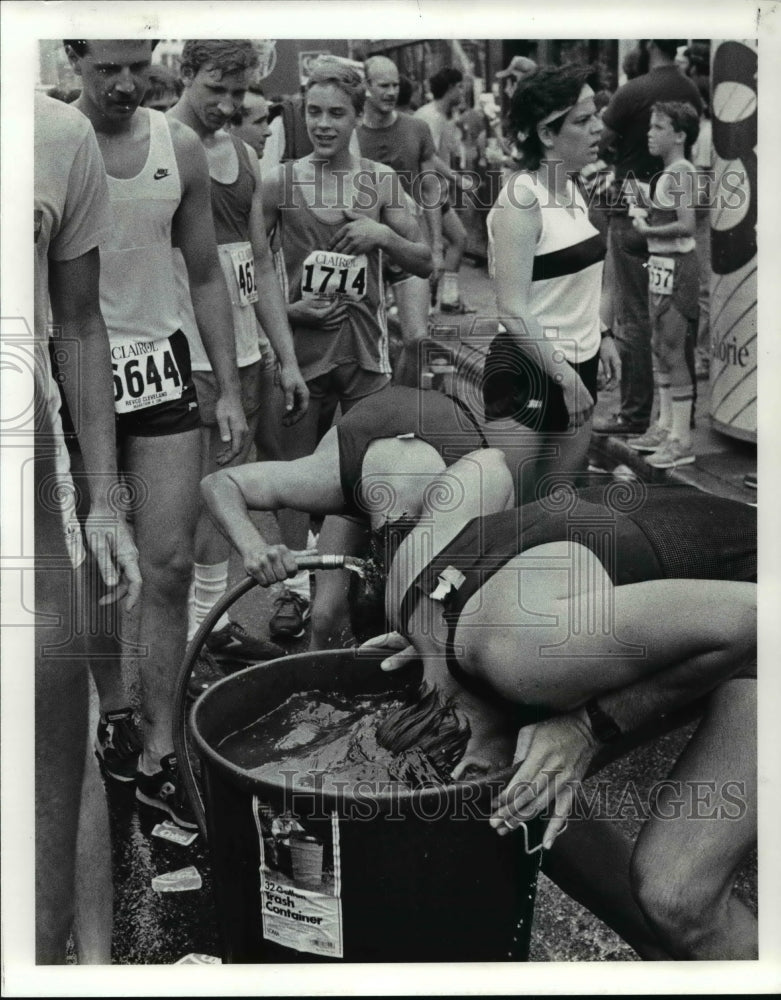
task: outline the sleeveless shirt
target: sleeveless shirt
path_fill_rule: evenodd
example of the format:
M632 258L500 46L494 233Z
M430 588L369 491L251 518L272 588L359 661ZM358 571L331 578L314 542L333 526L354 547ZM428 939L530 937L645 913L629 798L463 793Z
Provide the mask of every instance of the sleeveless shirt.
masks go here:
M101 247L101 306L112 345L130 345L137 342L153 342L167 338L179 329L181 324L175 284L171 236L172 219L181 201L181 183L169 125L163 113L140 107L136 114L149 116L149 150L145 164L135 177L124 179L107 176L112 213L112 226L107 241Z
M339 329L332 331L293 325L296 354L303 377L307 382L342 365L357 364L366 371L390 374L388 339L382 278L382 255L378 249L364 256L331 253L329 248L340 229L349 221L347 217L336 223L325 222L306 203L293 176L294 162L284 164L285 196L279 210L281 238L287 276L290 303L306 297L338 295L347 301L347 314ZM374 165L370 161L361 160L362 169L369 172Z
M601 344L599 312L603 266L606 249L604 239L590 220L586 203L576 184L568 180L567 206L558 202L545 185L529 174L518 173L509 180L487 220L489 239L489 269L493 275L494 246L493 225L497 211L531 211L535 201L540 205L541 231L535 249L530 297L531 311L544 331L555 332L555 343L570 363L581 363L595 356ZM517 247L515 253L527 253L530 249Z

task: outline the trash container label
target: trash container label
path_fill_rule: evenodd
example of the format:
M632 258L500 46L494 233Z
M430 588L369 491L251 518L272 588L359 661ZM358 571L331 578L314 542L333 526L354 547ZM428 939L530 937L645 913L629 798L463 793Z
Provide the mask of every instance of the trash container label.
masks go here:
M259 837L260 866L259 870L262 928L264 939L299 951L336 958L343 958L339 831L337 812L331 814L330 823L318 823L317 834L306 828L290 810L281 812L255 795L252 800L253 814Z

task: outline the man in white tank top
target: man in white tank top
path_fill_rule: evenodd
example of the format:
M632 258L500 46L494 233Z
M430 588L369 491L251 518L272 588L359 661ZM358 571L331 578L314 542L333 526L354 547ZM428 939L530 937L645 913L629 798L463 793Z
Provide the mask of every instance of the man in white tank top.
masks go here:
M140 659L143 749L136 774L136 798L186 825L196 826L179 784L173 748L173 705L175 678L185 650L187 593L190 582L200 474L200 429L187 342L181 330L173 274L172 245L180 247L187 266L197 324L219 386L216 414L224 449L217 461L227 462L240 451L248 427L240 404L230 304L216 249L209 194L209 175L203 148L189 128L167 121L161 113L138 107L146 91L154 42L143 40L65 40L66 53L84 88L76 106L93 124L107 172L113 222L111 237L101 252L101 305L111 341L117 438L123 466L137 492L133 516L144 584L139 615L139 645L147 651Z

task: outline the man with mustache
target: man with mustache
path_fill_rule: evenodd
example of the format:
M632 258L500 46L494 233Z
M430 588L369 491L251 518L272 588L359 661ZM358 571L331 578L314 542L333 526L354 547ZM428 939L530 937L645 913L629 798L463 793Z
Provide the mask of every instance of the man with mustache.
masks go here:
M179 246L186 264L197 324L217 380L216 418L223 450L217 460L223 464L239 454L248 429L240 401L230 303L217 254L209 197L209 175L203 148L191 130L153 110L139 107L147 89L154 43L150 40L64 40L70 63L83 86L76 106L93 124L106 169L112 220L109 239L101 249L100 304L110 339L116 430L121 467L139 487L133 513L143 586L139 612L139 644L147 653L140 659L142 746L135 773L137 799L185 825L195 826L179 784L172 739L175 677L185 649L187 595L192 573L193 540L198 513L198 484L201 472L201 425L186 336L181 329L173 265L172 246ZM102 679L105 687L122 679L117 670Z

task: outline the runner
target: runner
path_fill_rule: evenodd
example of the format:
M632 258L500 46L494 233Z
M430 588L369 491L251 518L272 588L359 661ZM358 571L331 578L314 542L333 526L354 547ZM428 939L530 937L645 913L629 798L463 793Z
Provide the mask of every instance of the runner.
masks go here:
M695 462L690 431L694 394L694 349L699 311L699 264L696 252L695 231L696 169L686 157L699 132L699 117L694 107L686 102L661 102L653 105L648 136L649 152L662 158L665 171L655 179L651 194L651 216L641 207L632 209L634 229L648 240L649 310L654 358L654 379L659 398L659 413L656 421L644 435L627 439L628 446L639 452L649 452L645 461L654 468L672 468Z
M427 123L430 129L439 160L438 169L447 180L455 180L456 176L452 170L453 159L459 156L461 143L454 117L464 104L463 74L459 70L447 67L430 77L429 84L433 100L417 110L414 116ZM446 247L444 258L444 269L439 290L439 308L444 313L462 313L475 311L466 306L461 297L458 281L458 275L467 240L466 231L449 198L442 205L442 233Z
M574 65L541 69L519 84L513 94L510 118L522 150L524 166L509 179L488 217L489 265L496 287L497 314L503 327L492 343L484 366L483 387L488 441L503 449L515 476L518 501L530 500L562 478L575 476L585 468L600 365L607 385L619 374L620 364L612 335L599 318L605 243L589 219L587 207L572 176L597 157L601 123L594 104L594 92L586 82L590 69Z
M424 503L392 560L385 599L388 616L405 638L384 636L373 644L397 649L382 665L392 670L412 655L423 658L427 706L449 705L462 720L464 756L453 776L496 771L510 762L519 725L517 759L525 761L497 804L492 823L503 834L555 803L556 809L545 835L547 873L649 958L756 958L756 920L730 893L735 871L756 840L756 515L753 508L685 487L643 488L630 495L611 486L564 494L515 509L512 504L512 478L495 449L466 456L429 482L425 496L459 495L458 505ZM703 720L664 786L634 847L602 817L580 819L554 844L573 805L577 785L601 750L600 764L632 747L632 738L656 736L684 708L701 712ZM421 731L426 723L419 706L403 711L388 731ZM680 795L706 782L714 785L706 811Z
M398 178L392 169L351 154L349 144L365 97L361 75L342 61L323 57L312 64L305 94L306 124L314 149L310 155L282 166L264 181L264 209L269 229L278 224L287 277L289 301L288 314L295 335L296 353L310 392L310 410L284 445L289 459L311 454L339 405L343 414L361 399L385 387L391 379L382 280L382 260L421 276L430 274L430 254L404 199L400 198ZM287 542L302 550L306 545L309 519L299 518L295 532L287 526Z
M258 460L284 460L287 434L280 418L284 411L284 402L276 376L276 362L272 352L264 353L261 362L261 409L255 433L255 445ZM293 578L289 579L274 600L274 611L267 624L271 638L297 638L304 634L305 624L310 615L311 596L309 571L302 570ZM262 171L267 142L272 132L268 123L269 106L258 85L250 85L243 101L233 132L254 148ZM283 541L295 548L295 540L306 533L307 547L314 547L315 542L309 545L308 518L293 510L278 511L277 519ZM271 246L274 266L286 302L288 291L284 259L277 230L273 235ZM266 171L266 175L274 174L274 164Z
M192 131L155 111L138 107L145 92L154 42L131 40L65 40L66 53L84 88L76 106L93 123L107 172L113 220L111 238L101 253L101 304L111 343L117 439L122 465L141 486L134 509L134 526L144 584L139 611L139 644L148 650L140 665L143 749L136 774L136 798L187 826L195 825L179 784L172 741L174 682L185 649L187 594L192 572L192 545L198 510L197 489L200 473L200 421L186 337L180 330L171 245L179 246L186 262L196 319L221 392L214 408L224 449L217 461L228 462L240 452L247 430L239 396L230 305L218 258L210 207L208 168L203 148Z
M251 510L275 510L292 505L315 514L348 514L352 520L326 518L318 545L321 551L363 555L367 542L367 529L374 530L420 505L423 477L485 444L476 420L460 402L438 392L391 386L357 403L325 436L313 454L295 461L258 463L215 473L202 482L202 492L213 518L241 555L246 570L265 587L296 573L295 556L283 545L268 545L249 516ZM350 628L346 577L331 571L318 576L312 620L312 648L323 648L336 641L341 645L343 631ZM326 589L327 577L340 577L332 589Z
M437 281L444 267L441 206L443 201L433 141L425 123L396 111L399 86L399 71L392 61L382 56L372 56L365 63L366 89L366 106L357 133L362 155L395 169L419 219L424 220L433 261L433 277ZM420 385L419 342L427 336L430 295L430 284L406 269L391 266L386 272L398 309L404 348L394 372L395 383L416 387Z
M266 397L265 419L280 420L280 414L272 412L273 386L261 383L261 368L275 368L274 354L279 361L279 375L288 424L298 420L306 409L309 395L300 373L287 320L286 306L277 280L264 228L261 179L255 151L224 128L245 99L250 76L259 59L251 40L186 40L180 62L185 92L167 117L192 128L205 147L211 178L211 198L220 262L230 291L242 403L249 430L243 446L231 464L242 464L247 458ZM229 547L203 509L196 530L194 577L189 600L188 641L192 639L209 611L227 590ZM183 329L188 338L202 424L202 477L216 470L220 444L214 409L218 386L201 342L191 304L184 261L177 255L177 273ZM223 615L207 641L203 659L211 653L221 661L250 663L283 655L281 648L252 635ZM269 335L259 338L258 323Z
M92 128L81 113L37 93L35 99L34 221L35 229L35 411L36 427L35 606L41 617L35 631L35 746L36 962L43 964L64 964L72 921L77 920L76 951L83 965L111 961L112 885L108 816L96 765L92 760L84 767L88 716L86 621L73 616L96 610L77 593L88 563L72 497L73 487L60 416L60 397L51 373L47 324L50 305L64 390L74 413L79 413L78 430L91 499L85 535L108 592L102 601L121 601L128 610L137 602L141 586L137 553L122 513L113 504L117 482L109 344L99 302L99 246L111 226L105 172ZM111 666L100 661L94 668L96 676ZM58 507L45 499L65 499Z

